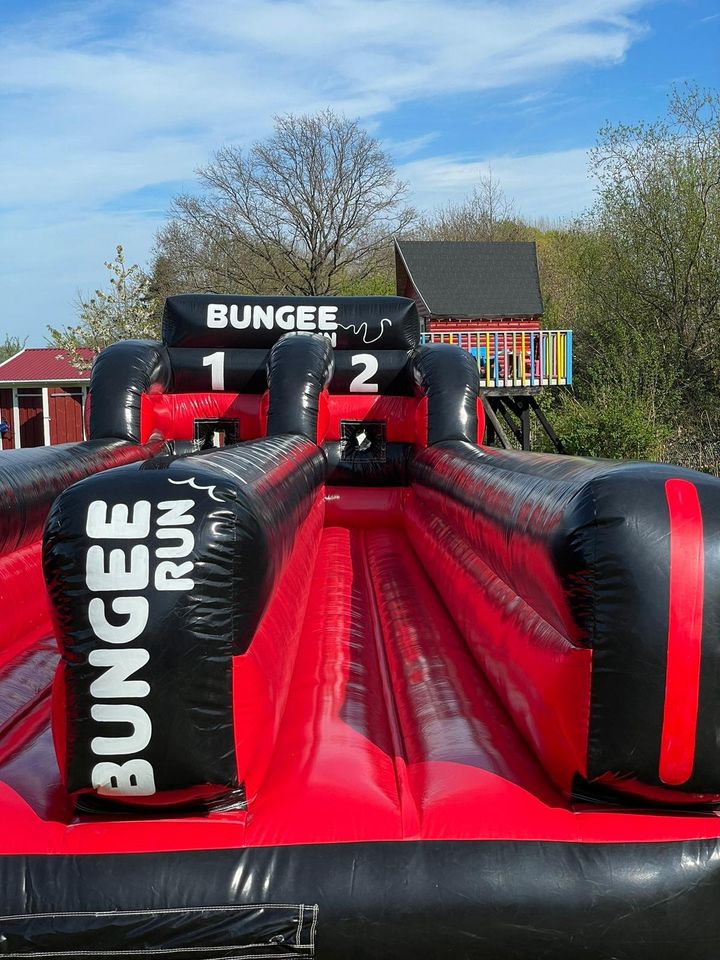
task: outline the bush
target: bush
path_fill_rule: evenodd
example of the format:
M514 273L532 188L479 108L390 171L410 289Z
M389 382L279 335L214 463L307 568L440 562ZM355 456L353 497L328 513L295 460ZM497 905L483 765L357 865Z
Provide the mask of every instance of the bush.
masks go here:
M617 459L662 460L665 442L668 437L668 429L655 423L641 402L621 396L610 396L591 402L585 401L581 402L567 395L554 410L554 425L568 454Z

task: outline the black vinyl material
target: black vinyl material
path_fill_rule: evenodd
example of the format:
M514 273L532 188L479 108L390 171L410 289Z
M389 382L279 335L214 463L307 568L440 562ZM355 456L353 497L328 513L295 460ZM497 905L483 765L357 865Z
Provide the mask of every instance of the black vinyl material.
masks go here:
M66 786L80 803L96 805L95 790L104 800L173 805L228 803L241 798L234 753L230 658L246 650L292 547L297 526L307 514L325 473L325 457L316 445L299 437L281 436L182 458L157 458L144 466L113 470L72 487L57 499L48 519L44 544L44 567L62 658L65 728L56 732ZM137 788L119 795L118 766L133 758L123 775L136 776ZM120 671L112 686L110 667Z
M209 362L215 356L210 348L168 348L168 354L172 371L172 393L203 393L214 390L220 390L245 394L261 394L267 389L267 375L266 370L269 353L269 349L231 349L222 351L221 377L219 382L213 378L213 371Z
M356 350L366 347L376 350L411 350L420 342L420 323L415 304L412 300L398 297L288 297L232 296L189 294L171 297L166 300L163 322L163 342L170 347L218 347L269 348L287 332L320 333L328 337L333 347Z
M169 957L184 957L189 946L197 958L301 956L325 960L579 960L714 960L718 947L717 903L720 896L720 851L717 840L658 843L560 843L509 841L351 843L130 855L82 856L21 856L0 858L0 885L6 917L0 919L0 932L6 952L21 956L37 951L55 951L64 960L90 944L90 960L100 960L97 943L124 956L129 949L150 949L159 943L170 948ZM215 920L198 907L219 908ZM125 913L143 909L144 922ZM221 939L231 929L238 940ZM258 948L241 949L247 942L258 942ZM219 945L238 944L223 952ZM300 950L294 942L300 928Z
M411 444L397 443L373 443L368 450L360 450L344 441L326 441L323 446L328 462L327 483L337 485L368 486L404 486L408 484L409 465L414 449Z
M465 440L476 444L478 436L478 420L477 403L480 389L478 366L472 355L456 346L441 344L435 344L418 349L413 356L413 373L419 392L427 397L428 427L427 445L450 440Z
M267 388L266 368L270 350L266 349L222 349L221 378L214 381L210 361L215 356L211 348L168 348L168 354L172 370L172 390L176 393L204 392L221 389L227 392L262 394ZM334 355L334 371L328 387L330 393L341 394L370 392L384 395L413 396L415 387L410 352L401 350L376 351L367 348L356 350L335 350Z
M70 485L92 474L117 466L148 458L162 450L162 445L158 443L140 446L115 440L98 440L86 442L0 452L0 554L6 554L40 538L48 512L55 498Z
M168 352L161 344L151 341L127 340L112 345L100 353L93 364L89 394L90 410L90 435L92 439L115 438L140 443L140 421L142 394L169 391L172 383L172 371Z
M316 334L305 335L287 334L276 343L270 352L267 375L269 394L269 403L267 423L267 435L296 434L317 443L320 396L332 377L333 367L333 350L327 338Z

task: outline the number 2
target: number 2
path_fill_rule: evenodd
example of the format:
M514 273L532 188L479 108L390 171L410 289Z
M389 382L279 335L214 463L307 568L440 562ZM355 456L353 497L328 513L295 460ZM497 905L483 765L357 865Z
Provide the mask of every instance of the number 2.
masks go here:
M354 367L359 365L363 365L363 370L355 376L351 383L349 388L351 393L378 393L379 388L377 383L371 382L371 378L377 373L379 365L378 360L373 354L358 354L351 356L351 365Z
M217 352L203 358L202 363L204 367L208 365L211 369L211 389L214 391L224 391L224 360L225 356L224 352Z

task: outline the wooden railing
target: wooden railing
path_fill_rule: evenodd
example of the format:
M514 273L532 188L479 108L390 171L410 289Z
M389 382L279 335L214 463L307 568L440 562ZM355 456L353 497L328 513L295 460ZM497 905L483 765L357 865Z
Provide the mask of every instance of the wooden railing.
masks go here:
M435 331L423 334L424 343L446 343L458 345L473 354L477 361L480 372L481 386L486 389L509 388L532 388L567 385L572 384L572 330L549 330L533 331L508 329L500 331Z

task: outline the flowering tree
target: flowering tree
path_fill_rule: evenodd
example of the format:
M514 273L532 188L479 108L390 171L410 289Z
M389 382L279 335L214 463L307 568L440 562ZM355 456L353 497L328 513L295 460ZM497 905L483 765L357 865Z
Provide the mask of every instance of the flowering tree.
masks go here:
M117 245L115 260L104 264L110 275L110 290L97 289L94 295L86 299L78 297L79 324L62 329L48 328L51 342L56 346L67 351L73 364L79 369L87 369L89 364L79 352L79 348L92 348L96 353L111 344L124 339L159 339L159 328L156 307L150 288L150 278L140 266L126 264L122 245Z

